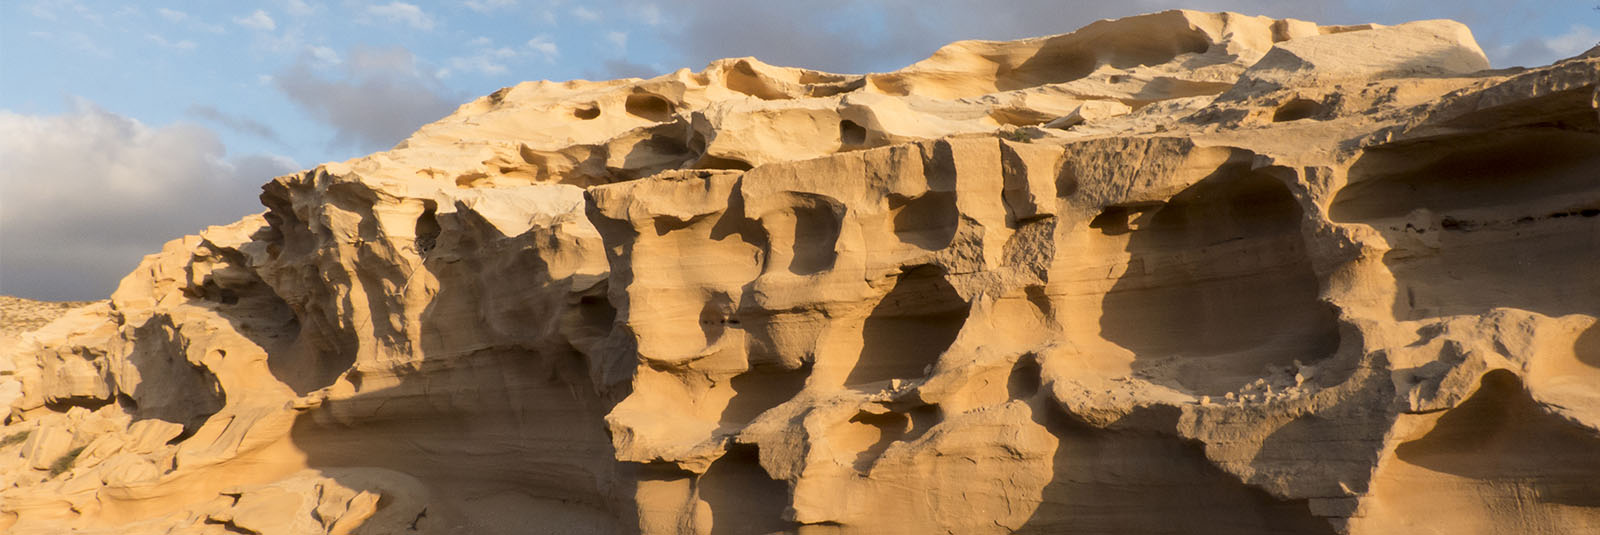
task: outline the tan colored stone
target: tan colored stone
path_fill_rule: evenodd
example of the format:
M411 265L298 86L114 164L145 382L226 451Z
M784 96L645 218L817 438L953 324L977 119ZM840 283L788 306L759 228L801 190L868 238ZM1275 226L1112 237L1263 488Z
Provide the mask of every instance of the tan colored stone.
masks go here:
M1173 11L1094 23L1074 33L1008 42L958 41L897 72L845 76L734 58L649 79L523 83L470 102L388 151L276 178L263 187L264 213L174 240L139 264L111 297L19 333L0 353L0 398L10 409L0 437L28 431L24 444L0 447L0 530L9 533L868 533L1585 533L1600 530L1600 364L1600 184L1599 58L1593 52L1536 69L1491 71L1466 27L1447 21L1341 27L1224 13ZM47 470L76 445L85 446L70 471Z

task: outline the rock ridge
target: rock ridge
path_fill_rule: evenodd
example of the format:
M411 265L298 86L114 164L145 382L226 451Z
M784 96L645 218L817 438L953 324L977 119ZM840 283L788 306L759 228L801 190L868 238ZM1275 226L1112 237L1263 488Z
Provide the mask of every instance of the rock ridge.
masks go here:
M960 41L894 73L833 74L734 58L649 79L523 83L472 101L388 151L276 178L262 187L264 212L170 242L125 278L110 299L81 306L0 349L0 399L10 403L0 435L0 530L20 534L683 533L1590 533L1600 524L1600 234L1600 57L1592 52L1540 68L1492 70L1466 27L1451 21L1349 26L1180 10L1098 22L1068 34L1006 42Z

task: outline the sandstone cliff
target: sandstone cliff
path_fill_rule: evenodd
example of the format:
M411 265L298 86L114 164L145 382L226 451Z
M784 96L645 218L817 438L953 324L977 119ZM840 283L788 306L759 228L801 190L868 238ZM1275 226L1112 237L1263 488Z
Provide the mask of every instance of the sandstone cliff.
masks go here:
M130 274L108 301L83 306L4 349L0 391L15 391L0 439L0 530L15 534L230 533L1596 533L1600 519L1600 50L1537 69L1492 70L1466 28L1450 21L1336 27L1231 14L1175 11L1095 23L1071 34L1009 42L957 42L898 72L846 76L731 59L650 79L523 83L469 103L389 151L274 179L263 187L264 213L173 241Z

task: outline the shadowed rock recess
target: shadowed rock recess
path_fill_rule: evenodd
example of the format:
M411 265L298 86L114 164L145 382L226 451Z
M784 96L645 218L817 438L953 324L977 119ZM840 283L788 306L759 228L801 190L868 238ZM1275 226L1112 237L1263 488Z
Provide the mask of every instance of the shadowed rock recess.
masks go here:
M1008 42L957 42L898 72L844 76L732 58L650 79L522 83L468 103L389 151L277 178L263 187L264 213L170 242L126 277L113 295L21 336L0 353L0 400L10 408L0 435L0 531L15 534L195 534L1310 533L1598 533L1600 517L1600 48L1546 67L1492 70L1466 28L1448 20L1344 27L1233 14L1173 11L1094 23L1070 34Z

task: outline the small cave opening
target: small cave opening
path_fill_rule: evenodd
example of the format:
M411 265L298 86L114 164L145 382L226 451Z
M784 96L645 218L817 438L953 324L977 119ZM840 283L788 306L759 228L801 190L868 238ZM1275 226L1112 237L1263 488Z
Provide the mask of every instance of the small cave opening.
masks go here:
M1548 412L1533 398L1520 378L1509 370L1499 369L1482 374L1476 391L1454 407L1442 412L1424 435L1396 445L1394 453L1399 462L1395 469L1426 477L1432 491L1438 495L1475 504L1477 511L1491 503L1524 503L1529 507L1507 513L1518 521L1506 523L1525 525L1531 512L1569 506L1600 507L1600 496L1594 492L1593 474L1600 472L1600 456L1593 455L1600 447L1600 438L1558 415Z
M1285 366L1295 361L1314 362L1334 354L1340 341L1336 311L1319 299L1320 285L1301 233L1303 210L1290 190L1273 175L1226 166L1162 204L1109 207L1089 225L1100 230L1092 236L1106 250L1123 250L1127 254L1114 284L1100 301L1099 335L1133 353L1135 369L1174 374L1175 382L1194 392L1217 396L1261 375L1270 366Z
M240 298L238 291L232 288L223 288L214 277L206 277L199 286L189 286L180 290L187 297L191 299L210 301L224 305L237 305Z
M1034 412L1035 419L1059 439L1050 463L1051 480L1041 491L1041 502L1017 533L1067 533L1306 534L1331 535L1335 532L1326 519L1313 514L1306 499L1281 499L1224 471L1206 457L1201 445L1161 433L1096 428L1068 416L1057 408Z
M624 107L626 113L635 117L655 122L665 122L670 120L675 110L673 104L664 97L648 93L636 93L626 96Z
M1099 230L1108 235L1118 235L1125 234L1130 231L1129 221L1130 213L1128 208L1123 206L1109 206L1105 208L1090 221L1089 227Z
M1010 399L1021 400L1027 400L1032 398L1042 389L1042 369L1037 361L1035 354L1029 353L1020 357L1014 365L1007 379L1007 391Z
M724 83L727 88L731 90L764 100L780 100L792 98L783 88L777 85L761 74L747 61L738 61L731 70L725 71Z
M1435 141L1387 145L1369 149L1351 164L1349 183L1337 192L1329 210L1334 222L1376 224L1379 220L1403 218L1418 208L1468 221L1478 212L1512 212L1537 217L1552 208L1595 195L1594 169L1600 164L1600 138L1592 134L1551 129L1520 129L1511 131L1457 136Z
M720 157L707 154L701 156L697 161L694 167L697 169L720 169L744 171L751 170L754 166L745 161L736 158Z
M1055 115L1025 108L1016 107L1012 108L999 108L992 110L989 114L989 118L1000 125L1007 125L1015 127L1022 127L1037 126L1052 121L1058 117Z
M861 147L865 145L867 140L867 131L865 127L853 121L846 119L842 119L839 124L840 137L842 148L850 148Z
M837 258L836 245L842 229L845 207L836 201L816 195L800 196L793 210L793 252L789 267L790 272L799 275L810 275L832 269Z
M1149 216L1153 214L1162 203L1140 203L1134 204L1107 206L1089 222L1089 227L1095 229L1108 236L1118 236L1137 230L1143 225L1148 223Z
M892 231L900 241L928 250L937 250L949 245L959 229L960 213L956 205L956 193L947 191L930 191L912 198L890 195L887 200L892 217Z
M762 413L794 398L803 390L811 371L810 365L791 370L765 363L753 363L751 369L731 379L730 383L735 393L719 417L720 422L741 427L747 425Z
M784 519L784 511L790 508L790 492L786 481L773 479L760 464L759 451L755 445L729 444L727 453L712 463L709 469L695 480L695 493L708 509L711 517L710 525L703 528L712 535L758 533L788 533L796 527Z
M1398 143L1369 149L1352 163L1349 183L1336 192L1328 212L1334 222L1362 224L1388 236L1397 245L1382 258L1400 288L1392 312L1398 320L1480 314L1499 307L1518 308L1552 316L1600 311L1600 279L1593 276L1600 252L1593 244L1600 229L1600 188L1594 169L1600 168L1600 135L1547 128L1519 128L1496 132L1467 134L1422 142ZM1426 233L1434 242L1425 248L1396 237Z
M64 413L75 407L81 407L89 410L93 412L114 402L112 397L102 398L88 396L71 396L66 397L47 399L43 405L52 412Z
M1322 103L1313 100L1301 98L1295 98L1283 104L1276 109L1272 118L1272 122L1284 122L1312 118L1322 112Z
M863 344L859 358L845 382L848 387L894 379L912 379L924 376L927 370L954 342L970 312L970 305L949 282L943 269L932 265L922 265L907 269L898 274L892 288L877 304L863 324Z
M1064 162L1059 170L1055 179L1056 193L1057 197L1063 198L1071 196L1077 193L1079 186L1079 181L1075 167Z
M425 255L437 245L437 241L442 229L437 220L435 206L430 202L415 223L415 233L414 246L419 255Z
M611 330L615 322L617 311L610 303L607 297L603 293L598 295L584 295L579 299L576 307L583 327L603 335Z
M583 120L592 120L598 118L601 114L601 110L595 103L590 103L573 109L572 113L574 117Z

